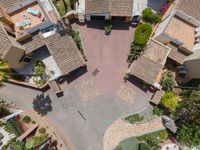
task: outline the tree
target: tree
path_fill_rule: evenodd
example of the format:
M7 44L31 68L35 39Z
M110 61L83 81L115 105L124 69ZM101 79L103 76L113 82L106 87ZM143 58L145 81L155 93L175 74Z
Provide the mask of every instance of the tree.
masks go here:
M168 111L172 111L170 112L174 111L177 105L177 100L176 96L174 92L166 92L162 98L161 101L162 105L166 108L170 110Z
M179 130L177 134L177 140L181 143L186 145L190 147L196 146L200 144L200 123L194 122L193 123L189 123L183 124L181 128Z
M172 90L172 86L173 86L175 82L174 81L172 73L169 72L165 74L164 75L162 78L160 83L163 89L163 90L167 91L171 91Z
M11 78L11 70L9 65L6 61L0 60L0 82L5 81L10 78Z

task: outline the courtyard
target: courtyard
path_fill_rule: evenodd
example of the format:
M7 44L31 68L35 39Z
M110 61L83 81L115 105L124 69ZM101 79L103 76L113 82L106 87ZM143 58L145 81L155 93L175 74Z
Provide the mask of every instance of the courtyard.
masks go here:
M64 92L62 97L57 97L51 90L47 89L44 91L40 91L10 84L6 84L0 91L1 98L2 98L9 102L15 102L17 107L19 107L28 111L35 111L41 115L50 117L58 126L63 132L69 144L67 145L69 150L103 150L103 140L105 132L112 123L121 118L130 114L142 111L149 107L149 100L152 94L150 91L143 89L140 79L133 78L125 83L123 78L128 68L128 63L126 62L131 43L133 40L135 28L123 22L113 22L113 29L110 35L106 36L103 29L103 22L95 22L82 25L74 23L73 26L74 29L80 31L83 42L85 52L87 59L87 68L81 68L72 73L71 75L65 78L61 85Z

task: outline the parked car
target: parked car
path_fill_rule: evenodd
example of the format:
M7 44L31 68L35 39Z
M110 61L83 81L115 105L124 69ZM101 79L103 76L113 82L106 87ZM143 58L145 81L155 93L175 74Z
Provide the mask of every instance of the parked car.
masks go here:
M136 25L140 24L142 17L139 15L137 15L133 17L132 21L132 25Z

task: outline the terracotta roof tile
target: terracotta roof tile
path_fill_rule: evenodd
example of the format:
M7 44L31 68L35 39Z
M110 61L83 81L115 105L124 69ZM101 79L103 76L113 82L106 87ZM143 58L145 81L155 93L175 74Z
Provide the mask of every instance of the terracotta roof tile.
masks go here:
M86 0L85 3L85 8L86 14L90 14L103 13L111 13L111 16L132 16L132 14L133 0Z
M200 21L200 12L199 14L200 6L200 1L198 0L179 0L177 7L177 9L182 11L188 15L189 15L195 18Z

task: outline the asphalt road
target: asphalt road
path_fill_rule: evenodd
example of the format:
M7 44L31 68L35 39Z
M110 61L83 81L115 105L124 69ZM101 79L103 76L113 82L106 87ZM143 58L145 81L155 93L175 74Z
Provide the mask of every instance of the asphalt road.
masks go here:
M88 102L81 101L78 91L74 88L65 89L63 97L57 98L50 90L43 92L31 89L10 84L6 84L6 86L0 89L0 97L9 102L15 102L17 107L29 111L36 110L39 114L48 116L58 125L73 147L74 150L103 150L103 138L105 130L116 120L127 115L141 110L148 106L148 97L138 96L133 104L128 103L116 96L112 96L100 95L96 97Z

